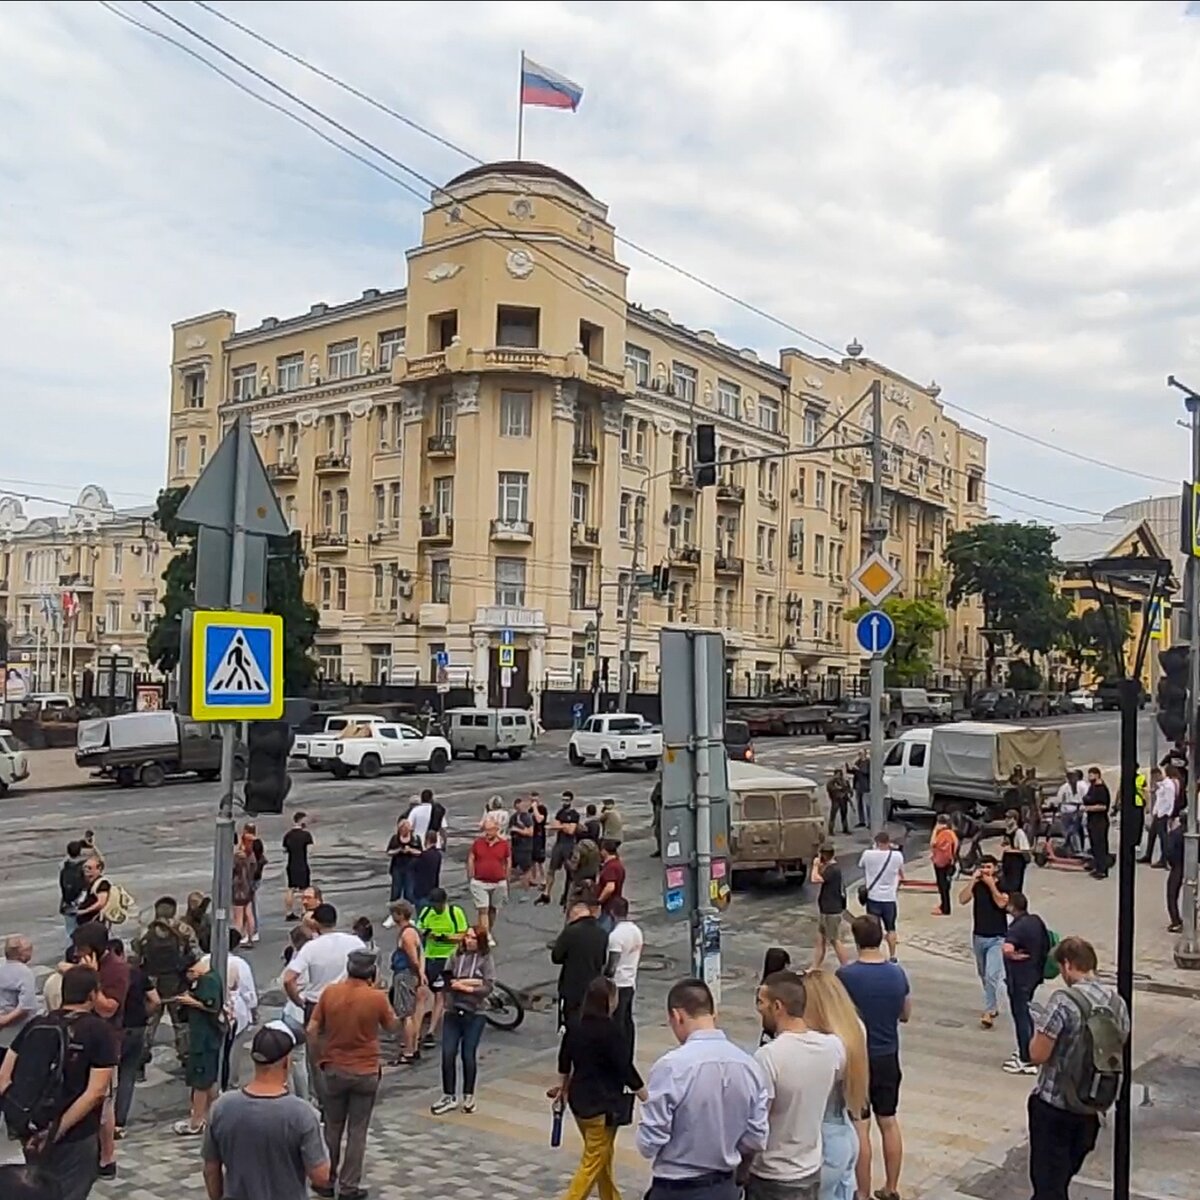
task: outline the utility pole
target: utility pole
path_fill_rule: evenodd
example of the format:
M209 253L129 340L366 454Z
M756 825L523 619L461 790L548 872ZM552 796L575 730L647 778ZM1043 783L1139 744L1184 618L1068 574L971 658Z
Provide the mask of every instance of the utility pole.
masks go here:
M883 791L883 775L882 771L884 747L883 703L885 692L885 655L876 651L870 659L870 792L871 830L873 834L883 831L886 821L886 806ZM882 383L876 379L871 386L872 424L871 447L872 469L872 488L869 533L873 553L883 554L888 525L883 513L883 454Z
M635 501L635 520L633 550L628 582L625 595L624 629L620 665L620 686L618 711L623 712L627 710L631 671L631 654L634 612L634 598L637 594L636 579L644 534L644 524L643 511L645 504L643 491L641 505Z
M1200 395L1169 376L1167 382L1183 392L1191 424L1192 460L1190 510L1192 519L1185 524L1190 530L1190 546L1185 570L1187 579L1186 594L1189 624L1188 740L1187 823L1184 835L1183 929L1177 943L1174 956L1177 966L1184 969L1200 969L1200 816L1200 803L1198 799L1198 776L1200 772L1200 606L1200 562L1195 551L1197 540L1195 486L1200 480Z

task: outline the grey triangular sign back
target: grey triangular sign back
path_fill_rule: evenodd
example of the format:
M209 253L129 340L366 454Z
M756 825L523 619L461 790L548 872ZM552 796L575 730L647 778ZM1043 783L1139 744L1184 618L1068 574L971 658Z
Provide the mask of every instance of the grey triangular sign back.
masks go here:
M177 518L182 521L233 532L233 514L237 467L237 428L235 424L225 435L215 453L178 509ZM289 529L253 439L248 435L245 443L248 451L246 465L247 477L246 533L278 537L287 536Z

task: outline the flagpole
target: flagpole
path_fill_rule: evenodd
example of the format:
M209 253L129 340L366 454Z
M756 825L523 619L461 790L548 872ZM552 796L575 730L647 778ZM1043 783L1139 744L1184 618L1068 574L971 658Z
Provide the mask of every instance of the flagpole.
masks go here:
M523 148L523 113L524 109L523 98L523 87L525 55L522 49L521 55L518 94L518 123L516 160L521 161Z

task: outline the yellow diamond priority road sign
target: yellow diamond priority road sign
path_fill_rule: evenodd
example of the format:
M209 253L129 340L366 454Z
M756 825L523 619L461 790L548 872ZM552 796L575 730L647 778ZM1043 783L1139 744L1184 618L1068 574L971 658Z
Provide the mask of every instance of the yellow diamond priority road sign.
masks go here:
M902 583L901 573L893 567L882 554L876 552L867 557L850 576L850 582L862 597L873 606L877 606Z

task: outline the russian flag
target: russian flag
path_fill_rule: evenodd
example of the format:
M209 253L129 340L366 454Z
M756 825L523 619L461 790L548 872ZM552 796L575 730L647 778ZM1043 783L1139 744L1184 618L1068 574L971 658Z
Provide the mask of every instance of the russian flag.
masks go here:
M562 75L523 57L521 80L521 105L527 105L576 110L581 102L583 91L582 87Z

